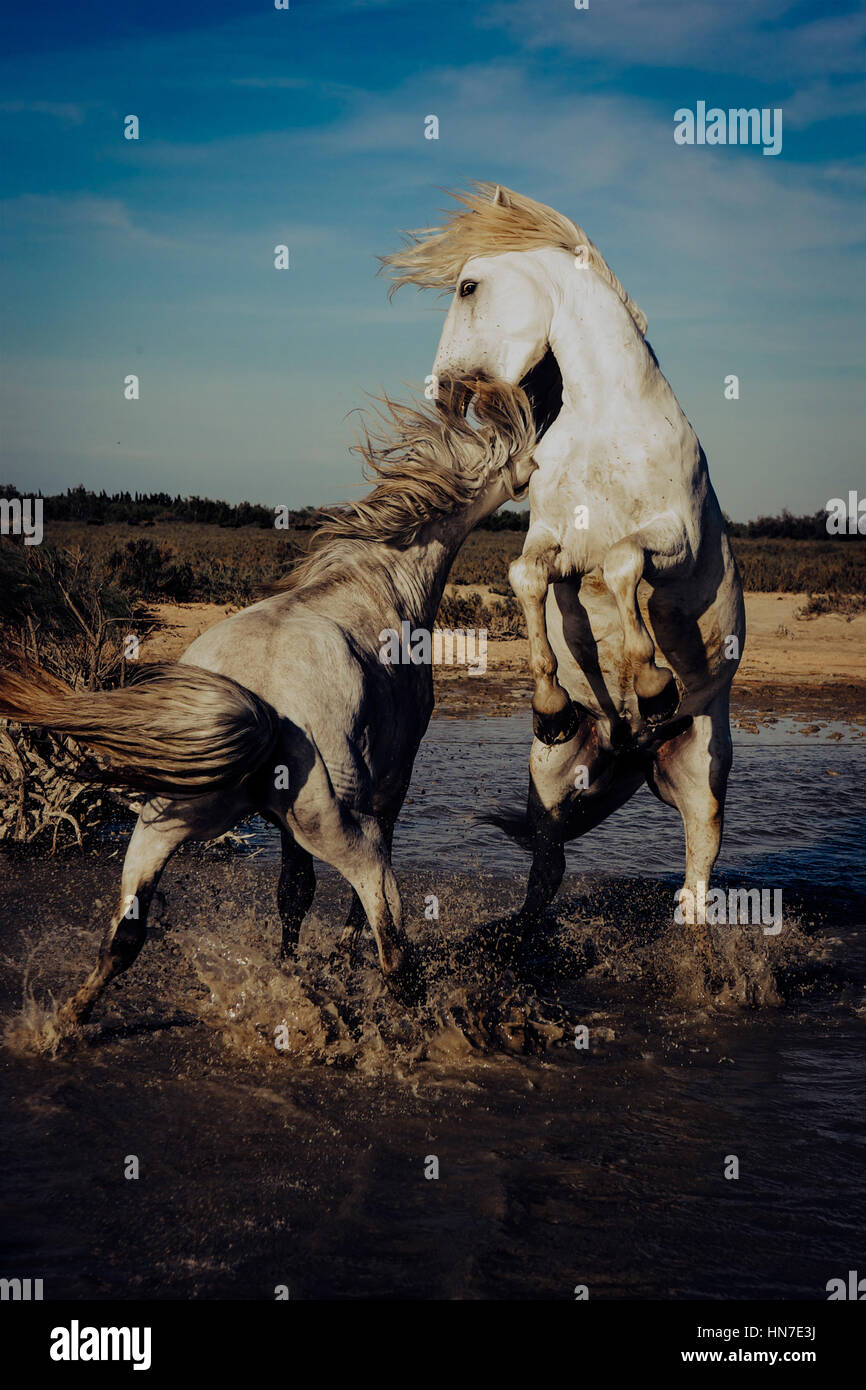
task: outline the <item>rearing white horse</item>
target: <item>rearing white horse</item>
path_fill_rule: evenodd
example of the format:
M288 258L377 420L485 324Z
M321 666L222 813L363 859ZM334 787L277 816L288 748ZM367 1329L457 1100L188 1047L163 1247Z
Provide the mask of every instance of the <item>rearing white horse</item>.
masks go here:
M530 488L531 520L522 555L510 566L509 579L524 609L529 637L535 731L527 818L499 817L497 821L534 849L525 913L531 922L556 893L564 870L563 843L596 825L647 780L659 798L681 811L686 833L686 887L707 883L720 848L724 802L731 757L729 691L745 638L741 584L702 448L645 338L646 319L579 226L552 209L506 189L479 183L477 193L456 195L460 204L441 227L410 235L405 248L383 260L397 283L455 289L432 370L438 376L489 374L524 387L532 400L538 443ZM647 617L637 602L641 580L649 592Z

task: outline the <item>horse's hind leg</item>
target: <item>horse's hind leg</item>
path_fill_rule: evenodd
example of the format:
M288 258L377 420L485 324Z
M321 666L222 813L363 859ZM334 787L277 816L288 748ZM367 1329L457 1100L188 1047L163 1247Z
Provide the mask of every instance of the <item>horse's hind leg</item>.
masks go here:
M316 879L312 856L298 844L289 832L281 826L282 862L277 894L278 909L282 925L280 960L285 962L294 955L298 942L301 925L312 903L316 886Z
M533 856L525 902L520 914L526 933L532 933L560 886L565 868L564 844L585 834L626 802L643 781L643 774L621 759L609 745L601 741L594 721L585 720L581 725L578 737L567 747L546 748L539 743L534 744L530 758L530 787L527 817L531 831Z
M728 691L724 690L706 714L696 716L691 727L679 736L663 744L654 757L648 777L649 784L659 798L679 811L684 824L686 847L686 865L684 887L697 898L701 883L705 892L721 846L724 808L728 778L732 762L732 749L728 713Z
M75 1024L87 1021L99 996L110 981L134 962L145 941L148 911L162 871L171 854L192 832L184 821L153 813L151 802L139 818L128 846L123 868L120 901L100 947L97 964L83 984L64 1004L59 1013L60 1023Z
M537 826L532 848L533 855L525 899L519 915L525 933L534 929L546 908L553 900L560 887L565 870L565 853L562 827L548 817Z
M343 853L331 855L331 862L353 887L362 905L375 940L380 966L389 985L397 994L414 995L416 984L413 952L404 931L401 900L383 832L375 817L360 817L360 833L347 840Z
M345 921L344 928L338 944L338 950L347 952L353 961L359 951L361 935L367 922L365 910L357 891L353 888L350 904ZM395 825L400 807L378 817L380 827L390 863ZM400 806L408 786L408 780L400 797Z
M537 738L548 746L569 741L576 733L578 716L567 693L557 678L557 661L548 637L545 616L545 603L553 572L553 565L559 546L551 533L530 529L522 554L509 566L509 582L523 609L529 643L529 666L535 685L532 701L534 730Z
M342 952L352 965L357 964L361 956L361 939L364 928L367 923L367 915L357 891L353 887L349 907L345 920L343 930L331 959L333 964Z

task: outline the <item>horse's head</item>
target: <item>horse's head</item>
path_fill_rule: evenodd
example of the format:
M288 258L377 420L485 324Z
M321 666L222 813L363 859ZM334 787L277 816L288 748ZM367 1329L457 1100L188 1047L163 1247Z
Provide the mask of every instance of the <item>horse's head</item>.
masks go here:
M557 415L562 403L562 380L549 342L555 307L555 283L545 262L550 257L564 253L541 250L472 257L464 263L448 313L433 366L434 377L440 380L455 377L471 378L475 374L524 387L530 399L539 436Z
M408 234L405 246L383 259L383 267L393 278L393 288L410 283L429 288L456 288L434 363L433 373L440 380L477 374L513 385L522 385L530 399L538 438L549 427L562 408L563 381L552 343L565 300L574 294L576 270L591 273L583 278L586 289L596 279L615 293L642 335L647 321L579 225L547 206L498 185L479 183L473 192L455 194L456 207L447 214L443 225ZM469 392L462 407L469 407Z

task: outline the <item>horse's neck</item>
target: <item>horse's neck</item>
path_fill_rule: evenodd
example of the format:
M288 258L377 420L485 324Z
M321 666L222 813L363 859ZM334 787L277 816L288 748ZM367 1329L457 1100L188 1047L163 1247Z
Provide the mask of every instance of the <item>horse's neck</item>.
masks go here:
M508 495L504 485L498 477L486 485L474 500L462 511L426 524L410 546L398 550L389 547L386 560L390 581L404 607L402 615L416 626L431 630L437 613L453 562L463 542L474 527L503 503Z
M584 423L612 409L620 411L630 402L637 406L649 393L667 385L645 341L618 295L592 270L573 267L558 285L557 304L550 330L550 343L563 379L563 410L578 414Z

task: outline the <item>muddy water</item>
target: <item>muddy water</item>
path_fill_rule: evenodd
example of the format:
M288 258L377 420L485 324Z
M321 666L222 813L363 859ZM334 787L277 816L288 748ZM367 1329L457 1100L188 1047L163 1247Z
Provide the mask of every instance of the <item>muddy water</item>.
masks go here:
M721 871L785 889L798 882L819 889L829 874L828 891L855 889L866 895L866 777L866 724L781 717L759 726L744 719L745 729L735 728L736 752L729 793ZM529 863L497 829L478 823L478 814L503 803L523 809L526 799L528 751L532 740L530 713L524 710L508 718L434 720L419 753L404 813L396 831L395 854L404 863L422 866L437 862L461 872L481 868L507 875ZM573 843L567 850L569 864L580 871L604 868L606 874L661 877L678 885L682 858L682 828L679 816L644 788L586 841ZM279 836L260 822L253 828L251 844L270 856L279 856Z
M423 950L425 1000L407 1009L383 992L370 955L331 958L348 892L324 869L295 968L279 973L273 965L279 935L270 839L255 832L246 855L181 854L165 873L166 906L137 965L109 994L83 1036L37 1054L50 1003L90 964L120 872L116 849L53 864L3 863L2 1010L10 1026L2 1056L3 1276L43 1277L46 1297L270 1299L283 1283L295 1298L570 1298L579 1283L595 1298L824 1298L826 1282L863 1263L866 1039L863 845L866 740L830 724L804 735L796 722L740 732L723 870L730 882L783 888L784 931L773 939L757 929L729 929L712 992L700 994L687 945L666 926L682 850L677 817L643 794L570 854L572 869L538 946L515 962L500 953L502 920L519 904L527 860L469 817L489 802L520 799L525 776L527 723L521 715L505 721L436 721L421 756L395 850L411 933ZM439 920L424 918L428 894L439 898ZM129 1155L139 1159L139 1179L123 1177ZM575 1048L576 1028L586 1025L588 1048ZM740 1177L724 1178L734 1156Z

